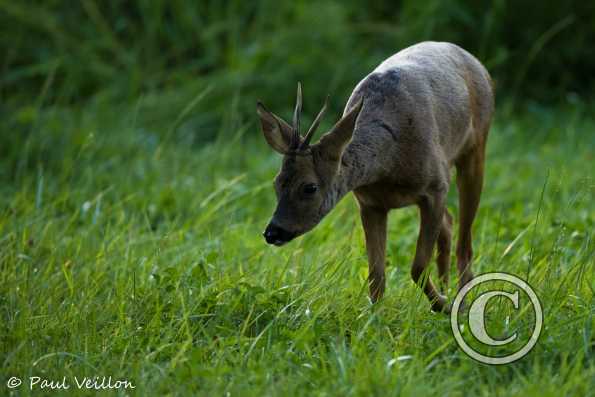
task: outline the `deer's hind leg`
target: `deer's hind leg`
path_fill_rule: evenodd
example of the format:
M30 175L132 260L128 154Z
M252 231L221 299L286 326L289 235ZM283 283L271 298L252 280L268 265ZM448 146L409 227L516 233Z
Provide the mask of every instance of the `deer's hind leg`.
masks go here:
M438 255L436 260L437 264L441 291L444 295L448 288L449 278L452 232L452 217L447 208L444 209L444 214L438 237L437 244Z
M459 276L459 289L473 278L473 274L470 267L473 254L472 243L472 226L479 204L483 184L485 151L485 140L470 151L459 158L456 163L457 175L456 181L459 194L459 233L456 250L457 260L457 265Z

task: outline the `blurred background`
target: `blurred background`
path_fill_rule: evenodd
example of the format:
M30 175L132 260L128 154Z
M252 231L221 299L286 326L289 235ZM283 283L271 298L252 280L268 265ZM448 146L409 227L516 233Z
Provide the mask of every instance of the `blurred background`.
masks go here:
M504 119L534 110L535 126L555 117L551 110L590 102L595 84L595 1L540 2L527 0L513 1L345 1L192 1L188 0L116 1L22 1L0 0L0 69L0 157L6 165L0 171L0 177L12 182L29 173L37 174L40 166L59 173L75 164L62 161L75 156L85 148L112 145L103 152L105 157L126 147L147 154L169 143L200 150L205 144L259 137L254 103L260 100L282 117L289 117L294 103L296 83L301 80L304 88L304 123L310 123L327 94L331 94L330 111L323 123L322 130L336 120L355 84L383 60L403 48L424 40L453 41L477 56L489 69L496 83L497 109ZM243 166L244 152L229 156Z
M208 139L216 134L223 117L230 112L238 112L241 122L254 119L254 103L258 97L278 111L291 108L297 80L303 81L306 113L316 113L327 93L331 93L333 110L340 111L354 85L381 61L400 49L423 40L452 41L473 53L486 65L496 81L498 97L523 101L530 99L543 103L566 101L569 95L583 97L591 95L594 87L595 51L595 1L463 1L459 0L391 1L227 1L154 0L150 1L4 1L0 3L1 59L0 99L4 121L13 112L43 96L43 103L64 106L100 98L129 103L154 92L168 97L169 108L151 112L155 119L165 121L194 99L198 92L208 91L208 100L194 106L188 121Z

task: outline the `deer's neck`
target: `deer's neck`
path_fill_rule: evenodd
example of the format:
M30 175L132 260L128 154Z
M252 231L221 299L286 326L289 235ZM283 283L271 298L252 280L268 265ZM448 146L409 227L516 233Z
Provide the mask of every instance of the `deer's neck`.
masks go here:
M356 147L349 145L343 154L338 173L334 180L324 205L326 212L330 211L347 193L361 186L373 183L376 173L369 161L365 161L358 152Z

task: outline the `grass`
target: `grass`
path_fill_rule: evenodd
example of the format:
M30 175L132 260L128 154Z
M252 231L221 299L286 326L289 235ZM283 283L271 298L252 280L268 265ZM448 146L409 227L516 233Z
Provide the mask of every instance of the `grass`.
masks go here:
M454 343L447 315L434 314L408 274L414 250L418 218L414 208L394 212L390 219L386 299L371 306L366 295L367 263L355 200L349 195L314 231L281 249L266 246L260 234L275 206L271 180L281 162L256 131L255 119L245 124L231 111L214 141L204 135L192 121L194 101L208 100L209 94L199 91L178 108L179 117L164 117L160 111L171 106L170 97L146 97L132 104L97 99L84 108L31 106L9 115L3 129L0 177L0 359L2 395L41 395L51 391L5 388L10 376L56 379L89 376L108 376L133 382L135 395L357 395L479 395L528 396L588 395L595 389L594 312L594 258L593 105L576 102L555 108L525 107L522 113L501 108L490 137L485 188L475 228L475 272L506 271L530 280L544 307L544 330L534 350L519 362L499 367L480 364L467 357ZM504 324L511 313L500 309L488 321L493 326ZM454 185L448 206L457 214ZM71 388L69 395L89 393Z

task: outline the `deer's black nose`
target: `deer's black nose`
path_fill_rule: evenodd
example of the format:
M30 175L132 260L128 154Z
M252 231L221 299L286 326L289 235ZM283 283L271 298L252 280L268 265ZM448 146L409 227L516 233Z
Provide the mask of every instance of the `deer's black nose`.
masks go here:
M295 235L295 234L284 229L272 223L270 223L266 228L263 234L265 239L268 244L273 244L279 246L291 240Z

